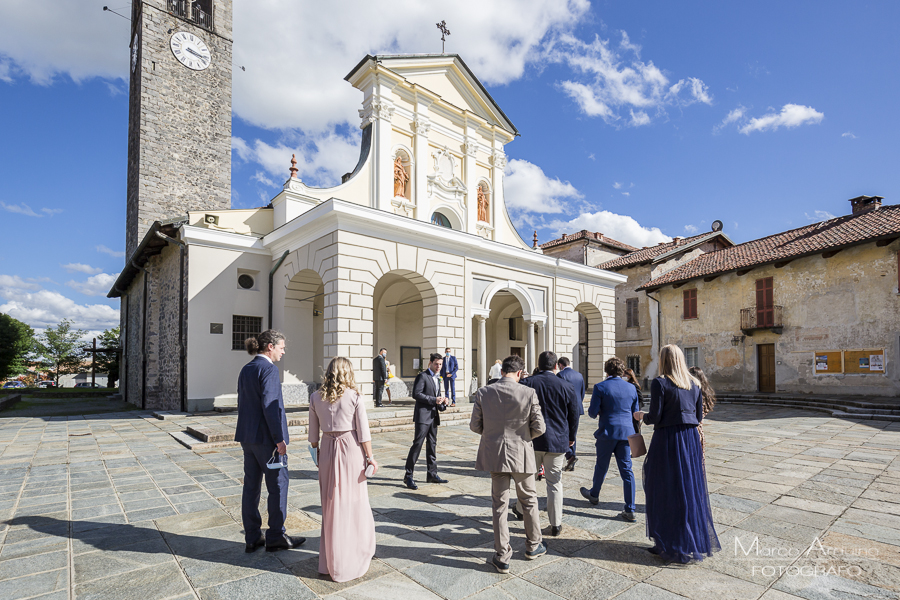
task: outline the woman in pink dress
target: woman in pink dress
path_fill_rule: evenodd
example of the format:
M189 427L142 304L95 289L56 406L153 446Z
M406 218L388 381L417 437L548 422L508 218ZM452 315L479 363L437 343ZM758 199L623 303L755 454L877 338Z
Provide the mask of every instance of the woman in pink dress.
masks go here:
M365 472L367 465L371 464L377 472L378 466L373 457L370 433L365 409L356 385L350 360L337 356L330 363L325 373L322 387L310 397L308 441L312 447L319 448L319 478L322 509L322 520L320 544L319 573L330 575L335 582L343 582L359 578L367 572L375 550L375 528L373 514L369 504ZM320 430L322 437L320 449Z

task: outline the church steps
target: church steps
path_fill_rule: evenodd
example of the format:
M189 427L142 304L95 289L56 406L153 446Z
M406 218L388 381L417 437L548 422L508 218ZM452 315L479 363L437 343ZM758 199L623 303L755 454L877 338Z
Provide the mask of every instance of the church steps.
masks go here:
M749 404L755 406L770 406L778 408L785 408L811 410L827 413L835 417L900 422L900 400L891 398L879 399L877 401L851 400L829 397L803 397L791 395L763 394L729 394L725 393L718 396L718 402L740 404Z
M196 424L187 426L185 431L169 432L175 439L188 448L196 451L235 447L240 445L233 440L235 428L226 426L205 426ZM380 409L370 408L367 412L370 430L372 434L414 430L413 411L410 407L392 411L388 407ZM468 425L471 417L472 404L461 404L455 407L450 407L441 414L441 426ZM305 415L288 418L288 433L294 438L304 438L308 432L309 418Z

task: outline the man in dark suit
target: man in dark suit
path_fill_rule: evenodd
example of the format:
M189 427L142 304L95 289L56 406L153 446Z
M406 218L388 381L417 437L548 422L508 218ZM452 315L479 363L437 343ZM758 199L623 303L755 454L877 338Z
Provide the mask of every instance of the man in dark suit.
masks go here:
M436 459L437 429L440 423L439 412L445 410L450 401L445 397L440 396L440 387L438 379L443 360L439 353L431 353L428 368L417 375L413 386L415 434L413 443L407 458L405 475L403 481L407 487L414 490L418 488L413 479L413 472L423 444L426 443L427 483L447 483L437 474Z
M559 357L557 364L559 370L557 376L571 384L575 389L578 399L579 420L584 414L583 400L585 393L585 381L581 374L570 367L570 360L566 357ZM577 461L576 448L577 444L573 444L566 453L566 463L564 467L564 471L574 471L574 466Z
M244 459L244 477L242 501L242 519L245 532L245 551L249 553L264 545L268 551L294 548L305 542L305 538L287 536L284 524L287 512L288 478L286 448L289 441L288 428L278 367L274 363L280 360L286 351L284 334L268 329L256 337L245 340L248 353L257 356L241 369L238 381L238 417L234 439L242 445ZM268 493L268 530L262 535L259 508L261 484L264 477ZM276 454L284 467L276 469L267 468L267 464Z
M563 490L561 480L566 451L574 444L578 423L578 401L574 386L556 376L555 370L558 358L554 352L546 351L540 354L538 362L539 373L519 382L534 389L537 394L546 427L545 433L533 441L536 463L544 466L547 489L547 511L551 527L550 536L558 536L562 530ZM512 510L519 519L522 512L521 507L517 506Z
M388 378L388 371L386 361L387 349L381 348L378 355L373 360L373 393L374 403L376 407L383 407L382 400L386 382Z
M455 380L457 376L458 368L458 362L455 356L452 355L450 348L446 348L443 362L440 374L444 382L444 396L450 399L450 406L455 406Z

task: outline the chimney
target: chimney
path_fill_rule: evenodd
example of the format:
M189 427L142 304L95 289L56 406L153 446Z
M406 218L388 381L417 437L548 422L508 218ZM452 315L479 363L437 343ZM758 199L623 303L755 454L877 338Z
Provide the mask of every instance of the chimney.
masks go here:
M866 212L873 209L879 208L884 197L872 196L858 196L860 197L853 198L849 200L852 206L852 214L856 214Z

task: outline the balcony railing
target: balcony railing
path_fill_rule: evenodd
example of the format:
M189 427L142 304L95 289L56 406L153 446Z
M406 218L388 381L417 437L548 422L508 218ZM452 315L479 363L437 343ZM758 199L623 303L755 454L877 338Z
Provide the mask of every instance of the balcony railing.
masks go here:
M752 335L754 331L768 329L778 334L782 333L783 327L783 307L778 305L774 305L760 309L756 307L752 307L741 309L741 328L742 332L748 335Z
M168 9L169 13L186 20L198 26L211 31L213 28L212 14L203 10L201 3L196 0L168 0Z

